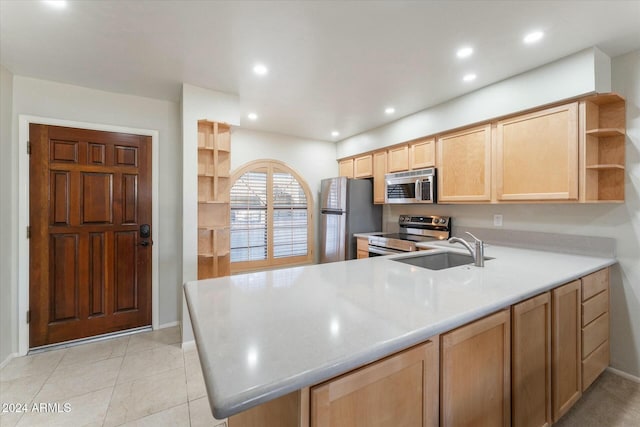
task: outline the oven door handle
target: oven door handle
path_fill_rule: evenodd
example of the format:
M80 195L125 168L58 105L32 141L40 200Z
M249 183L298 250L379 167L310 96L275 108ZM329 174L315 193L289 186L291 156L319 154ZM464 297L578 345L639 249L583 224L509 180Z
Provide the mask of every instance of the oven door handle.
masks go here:
M415 199L418 200L422 200L421 181L422 180L418 179L415 182Z
M371 246L368 247L368 252L380 255L388 255L405 253L405 251L398 250L387 248L383 248Z

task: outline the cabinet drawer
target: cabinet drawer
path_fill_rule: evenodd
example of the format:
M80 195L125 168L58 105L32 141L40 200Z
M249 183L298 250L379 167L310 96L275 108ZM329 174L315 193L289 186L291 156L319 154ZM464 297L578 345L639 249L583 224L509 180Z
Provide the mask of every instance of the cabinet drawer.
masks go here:
M582 326L584 327L604 313L609 311L609 296L607 291L604 291L592 298L582 304Z
M590 355L582 363L582 373L583 377L582 382L582 390L585 391L593 382L606 368L609 364L609 341L607 340L602 344Z
M599 293L604 290L608 288L609 280L609 268L604 269L596 272L582 278L582 301L585 301Z
M608 313L605 313L587 326L582 331L582 355L583 359L589 355L601 344L609 338L609 317Z

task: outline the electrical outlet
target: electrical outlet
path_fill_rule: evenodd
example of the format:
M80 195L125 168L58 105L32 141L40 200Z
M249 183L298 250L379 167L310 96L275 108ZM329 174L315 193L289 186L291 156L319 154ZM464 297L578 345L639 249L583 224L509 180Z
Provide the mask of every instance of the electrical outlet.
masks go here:
M494 214L493 219L494 226L501 227L502 227L503 223L503 215L501 214Z

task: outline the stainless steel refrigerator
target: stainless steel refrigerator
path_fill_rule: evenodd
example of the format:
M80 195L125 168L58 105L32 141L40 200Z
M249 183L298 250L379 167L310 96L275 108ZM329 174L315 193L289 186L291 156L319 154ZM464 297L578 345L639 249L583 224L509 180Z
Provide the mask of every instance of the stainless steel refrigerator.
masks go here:
M373 204L373 186L371 180L361 179L349 179L345 177L338 177L321 180L320 212L320 237L321 241L320 254L320 263L348 260L356 258L356 241L352 234L357 233L382 231L382 206Z

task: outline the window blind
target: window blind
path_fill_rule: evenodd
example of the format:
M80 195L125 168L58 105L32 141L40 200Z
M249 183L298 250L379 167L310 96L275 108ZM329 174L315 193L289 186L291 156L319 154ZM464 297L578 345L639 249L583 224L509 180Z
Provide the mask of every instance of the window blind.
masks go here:
M230 192L231 226L230 233L231 237L230 248L231 262L267 260L267 179L268 175L267 171L256 170L247 172L237 179Z
M304 190L294 176L287 172L275 170L272 176L273 199L273 258L279 258L297 256L303 256L307 254L307 232L308 228L307 201Z

